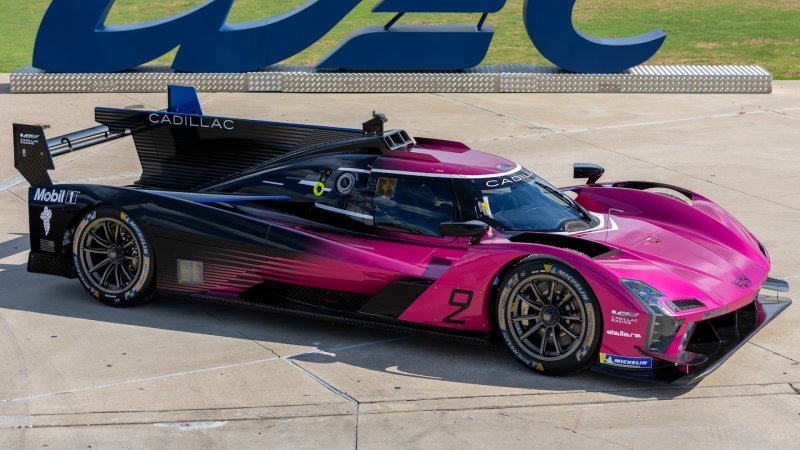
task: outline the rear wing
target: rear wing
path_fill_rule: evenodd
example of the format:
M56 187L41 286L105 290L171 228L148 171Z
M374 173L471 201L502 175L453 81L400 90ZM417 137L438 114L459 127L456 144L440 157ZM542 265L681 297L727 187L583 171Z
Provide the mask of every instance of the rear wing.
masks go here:
M26 180L33 186L48 186L53 185L47 170L54 170L53 157L110 141L126 136L129 132L124 131L116 133L111 132L107 126L98 126L47 139L43 127L39 125L13 124L14 150L14 166Z

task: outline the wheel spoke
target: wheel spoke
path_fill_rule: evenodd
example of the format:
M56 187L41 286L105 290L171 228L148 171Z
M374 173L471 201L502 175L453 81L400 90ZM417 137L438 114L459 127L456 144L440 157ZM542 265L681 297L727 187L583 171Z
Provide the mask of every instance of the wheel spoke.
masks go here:
M545 349L547 340L549 336L551 329L546 327L545 331L542 336L540 344L540 353L539 351L540 356L544 356Z
M119 264L115 264L113 270L116 283L115 282L116 288L117 289L121 289L122 285L120 277Z
M122 246L121 248L124 250L134 245L136 241L132 240Z
M101 278L100 283L101 286L105 287L107 280L109 276L112 271L113 265L106 265L106 268Z
M101 254L107 254L109 250L105 249L101 249L95 248L85 247L84 246L83 251L90 253Z
M516 294L531 307L535 309L537 312L541 310L541 306L536 305L532 300L525 296L519 293Z
M89 230L89 235L99 244L106 247L110 247L111 243L105 239L99 237L99 236L96 232L96 230Z
M512 319L512 322L516 322L527 321L533 320L539 317L538 314L534 314L536 315L525 315L516 317Z
M105 259L93 267L90 271L90 273L94 273L95 272L101 268L111 263L111 259L107 258Z
M556 332L552 332L551 335L553 339L554 344L556 353L556 356L559 356L562 352L557 334Z
M558 325L559 328L574 340L577 340L578 338L579 337L575 334L571 332L571 330L560 323Z
M535 283L536 282L530 282L529 280L528 284L537 300L538 301L543 305L545 304L542 294L539 291Z
M565 304L572 296L572 292L570 290L559 302L556 306L556 308L559 308Z
M572 315L568 316L561 316L561 319L568 320L578 321L582 321L582 317L577 315Z
M119 266L122 272L122 275L126 277L127 278L126 283L128 283L133 280L133 276L127 271L124 264L120 264Z
M113 243L113 239L111 231L109 226L109 222L105 220L102 224L102 225L106 238L109 243Z
M541 321L526 331L526 332L518 339L523 340L525 339L537 331L544 325Z
M557 280L553 279L551 283L551 284L548 295L548 303L552 305L555 292L555 288L557 283Z

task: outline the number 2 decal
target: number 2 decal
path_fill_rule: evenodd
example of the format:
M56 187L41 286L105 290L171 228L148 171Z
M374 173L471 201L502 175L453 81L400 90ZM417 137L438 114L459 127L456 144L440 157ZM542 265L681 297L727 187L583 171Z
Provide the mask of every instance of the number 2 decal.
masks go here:
M473 292L468 290L454 289L451 294L447 304L458 307L457 309L443 319L443 322L462 325L465 324L465 320L455 319L455 316L465 311L471 304L473 296Z

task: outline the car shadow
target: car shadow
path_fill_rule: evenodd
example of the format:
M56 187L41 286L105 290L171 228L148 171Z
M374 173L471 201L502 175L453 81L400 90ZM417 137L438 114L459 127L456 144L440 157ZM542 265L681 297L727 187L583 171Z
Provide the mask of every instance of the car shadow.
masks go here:
M269 349L271 343L311 347L310 352L294 355L282 355L313 371L325 371L324 365L339 363L385 374L474 385L558 393L568 391L604 392L629 399L670 399L685 393L690 389L619 379L592 372L563 377L543 376L519 365L500 342L479 346L311 319L294 317L224 305L205 303L161 296L147 305L129 308L114 308L96 301L88 295L77 280L27 273L24 264L0 264L0 308L42 314L125 325L254 341ZM28 249L26 234L0 244L0 260Z

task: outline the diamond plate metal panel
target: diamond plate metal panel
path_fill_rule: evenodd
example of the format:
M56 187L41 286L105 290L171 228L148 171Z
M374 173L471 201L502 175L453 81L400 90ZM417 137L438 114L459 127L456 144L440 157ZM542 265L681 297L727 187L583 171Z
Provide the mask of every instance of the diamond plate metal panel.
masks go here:
M340 93L404 93L427 92L498 92L499 84L499 78L497 74L426 73L317 73L289 72L284 74L284 92L317 92Z
M769 72L759 66L639 66L624 73L616 74L575 74L556 71L503 73L501 79L501 92L534 92L561 93L570 92L595 93L771 93L772 77Z
M282 92L283 88L284 72L254 72L247 74L248 78L248 91L261 92Z
M172 72L163 67L150 67L135 71L115 73L80 74L48 73L28 66L10 75L11 93L43 93L92 92L96 93L109 92L165 92L167 84L193 85L199 91L206 92L229 91L247 91L249 74L216 74L180 73Z
M49 73L28 67L11 74L11 91L15 93L74 92L163 92L168 84L194 85L200 91L342 93L414 93L418 92L509 93L770 93L772 89L772 75L760 66L639 66L618 74L578 74L565 72L553 66L537 66L517 64L481 66L461 72L363 72L318 71L311 65L277 65L268 67L260 71L243 74L208 74L174 73L167 67L145 67L131 72L92 74L65 74Z

